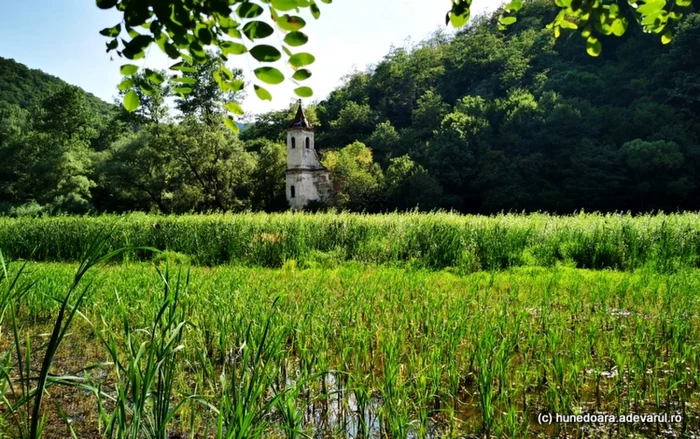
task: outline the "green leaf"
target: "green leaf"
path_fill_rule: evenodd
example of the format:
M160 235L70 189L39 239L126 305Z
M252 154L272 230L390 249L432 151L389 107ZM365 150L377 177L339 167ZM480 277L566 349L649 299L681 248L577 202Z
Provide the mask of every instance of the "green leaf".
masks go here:
M219 72L224 75L225 75L227 80L233 80L233 74L230 69L228 69L225 65L221 65L219 68Z
M447 14L446 19L446 24L450 23L456 28L462 27L463 25L467 23L470 17L470 10L471 0L452 0L452 7L451 11Z
M226 30L226 34L231 37L238 39L242 38L241 37L241 33L238 29L234 28L229 28Z
M117 24L116 26L110 28L106 28L100 31L100 34L104 36L114 38L118 36L121 32L121 24Z
M123 104L125 109L129 112L134 112L138 108L140 104L140 100L137 94L134 90L131 90L125 95Z
M259 99L264 100L272 100L272 95L265 89L264 88L257 85L254 85L254 90Z
M192 41L189 46L189 52L194 58L196 60L203 63L207 60L207 55L202 45L196 41Z
M280 11L287 11L295 9L298 5L296 0L272 0L271 3L273 8L274 8Z
M642 25L649 26L659 24L662 18L662 14L660 13L663 11L658 11L658 12L646 14L647 15L643 15L643 19L641 21Z
M669 30L662 35L661 41L664 45L668 44L672 41L673 35L671 31Z
M230 81L230 83L231 91L236 92L242 90L245 84L244 81L240 80L232 80L234 81Z
M144 53L145 49L153 42L153 38L149 36L145 35L140 35L125 43L125 47L122 53L126 58L134 60L142 58L145 54Z
M130 76L138 72L139 68L138 66L130 64L126 64L121 66L120 71L121 75L126 76Z
M243 2L238 8L236 12L239 17L248 19L255 18L261 15L264 11L262 7L254 3L250 2Z
M521 0L513 0L508 4L507 4L505 10L511 12L517 12L521 9L523 5L523 1Z
M279 60L281 57L281 52L276 48L272 46L268 45L257 45L250 50L250 54L257 60L261 62L273 62Z
M163 45L162 50L167 54L169 58L174 59L178 59L180 56L180 54L176 47L172 44L166 41Z
M118 85L118 89L121 91L125 91L131 88L134 84L134 83L133 79L127 79L123 81Z
M511 25L517 22L517 18L513 16L504 16L500 18L499 21L502 25L507 26Z
M290 16L286 14L278 18L277 23L280 28L286 31L296 31L300 30L306 26L306 22L303 18L296 16Z
M284 81L284 75L277 69L273 67L261 67L254 70L255 75L264 82L268 84L278 84Z
M311 7L310 5L310 10L314 19L319 19L321 14L320 10L315 2L312 2Z
M614 35L619 37L623 35L626 31L626 26L622 19L618 18L613 21L612 26L612 32Z
M238 103L234 102L230 102L230 103L225 104L225 107L228 111L237 115L243 115L244 113L243 109L242 108Z
M143 93L149 96L153 96L155 93L155 89L149 82L145 81L140 84L139 83L139 87L143 92Z
M270 36L274 31L272 27L266 23L261 21L250 21L244 25L243 29L242 29L247 38L251 40L266 38Z
M174 89L173 87L173 92L183 95L188 94L192 92L192 88L186 87L175 87Z
M446 22L451 24L455 28L459 28L463 26L469 21L470 14L462 15L458 15L451 12L447 14Z
M107 52L108 52L117 48L118 46L118 40L116 37L115 39L106 44L107 48Z
M110 9L117 5L117 0L96 0L96 4L98 8L103 9Z
M236 28L238 27L239 23L232 19L230 16L226 15L215 14L216 19L219 26L225 29ZM245 3L241 3L244 4L253 5L253 3L247 2ZM253 18L252 16L248 18ZM261 9L262 12L262 8Z
M175 77L171 79L171 82L175 83L184 84L196 84L197 80L195 78L185 77Z
M158 85L162 84L165 80L165 79L161 73L148 69L146 69L146 76L148 80L157 85Z
M205 25L199 24L194 32L197 37L205 46L211 44L213 39L213 35L211 30Z
M226 81L222 77L221 71L216 71L212 74L220 90L224 92L229 92L230 87Z
M228 41L224 41L220 43L220 47L223 53L223 54L227 55L231 54L232 55L237 55L242 54L247 52L246 47L242 44L234 42Z
M305 87L299 87L294 90L295 94L299 96L299 97L306 98L311 97L313 96L313 92L311 88L307 87L303 86Z
M170 67L170 70L186 72L187 73L194 73L198 70L190 66L189 66L183 62L179 62Z
M297 68L303 67L311 64L315 61L315 57L308 53L298 53L289 58L289 62L291 65Z
M664 8L666 4L666 0L652 0L654 1L649 1L644 4L636 9L636 12L642 15L646 15L655 14L659 12Z
M297 81L302 81L308 79L312 75L310 71L306 69L301 69L299 70L298 70L293 74L292 79L296 80Z
M303 45L308 42L308 36L302 32L296 31L295 32L291 32L286 35L284 39L284 42L289 45L294 47Z
M587 40L587 52L590 56L594 57L598 57L602 51L602 46L600 42L597 38L593 36L589 36Z
M559 22L559 26L564 29L569 29L574 30L578 29L578 25L576 23L566 20L562 20Z
M592 33L590 24L581 31L581 35L582 37L587 39L591 34Z
M611 18L613 19L618 17L620 13L619 6L616 4L611 4L609 7L609 18Z
M224 118L224 124L232 131L237 134L240 132L239 128L235 122L229 117Z

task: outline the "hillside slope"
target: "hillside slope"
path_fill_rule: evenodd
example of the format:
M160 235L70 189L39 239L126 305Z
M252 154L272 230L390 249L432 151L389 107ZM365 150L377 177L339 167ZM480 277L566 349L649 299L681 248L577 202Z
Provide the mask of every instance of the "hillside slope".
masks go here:
M0 57L0 104L5 103L19 106L24 109L29 109L40 103L41 99L68 83L61 79L36 69L32 69L12 59L7 59ZM108 113L112 105L105 102L93 95L86 92L90 107L97 112L104 114Z
M479 19L453 36L438 32L425 42L392 49L379 63L347 77L344 84L316 105L316 145L323 150L339 151L359 140L385 172L388 190L381 191L381 179L346 165L343 173L357 177L347 185L349 199L358 199L353 209L375 211L389 208L438 207L472 213L495 213L503 210L569 213L582 209L592 211L700 210L700 13L689 13L674 29L674 39L668 45L634 27L622 38L602 37L603 51L597 59L586 54L586 41L578 33L566 32L557 40L545 26L559 10L550 0L525 1L516 25L500 32L497 14ZM267 123L275 118L263 116L246 134L276 138L284 127Z

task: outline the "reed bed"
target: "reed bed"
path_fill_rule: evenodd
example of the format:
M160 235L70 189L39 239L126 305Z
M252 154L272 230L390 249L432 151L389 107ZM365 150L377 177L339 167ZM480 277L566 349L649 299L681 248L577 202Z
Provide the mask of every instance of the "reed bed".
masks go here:
M700 270L683 268L667 274L651 268L627 272L528 267L463 275L446 272L345 263L335 268L301 269L290 261L280 269L248 267L170 267L165 263L130 262L84 274L79 311L56 351L43 408L45 437L176 438L296 438L319 437L356 438L422 438L562 436L690 436L700 434ZM28 263L21 276L27 288L7 299L18 337L0 333L0 362L7 373L0 376L0 431L14 438L26 419L7 410L23 395L17 385L20 373L34 374L39 363L19 363L26 350L13 346L15 338L43 353L45 337L64 301L56 300L75 283L76 264ZM481 230L498 230L506 220L519 224L524 237L534 229L560 233L579 221L589 224L610 222L621 230L643 231L636 221L648 222L647 227L680 227L691 222L691 216L629 218L575 217L559 221L546 217L524 218L508 216L482 220ZM539 425L539 413L672 414L680 416L680 422ZM331 217L279 216L269 218L287 227L296 226L304 240L313 234L309 228L317 221L327 221L318 234L330 231ZM416 216L404 220L463 230L477 220L462 217ZM387 217L364 229L413 230ZM352 231L373 223L363 216L346 216ZM0 284L5 289L22 266L14 262ZM211 218L194 218L181 223L210 224ZM233 230L222 216L219 230ZM64 219L70 221L107 221L103 219Z
M700 266L700 214L692 213L633 216L628 214L580 214L569 216L503 214L491 217L458 215L449 213L365 215L361 214L305 214L292 212L280 214L255 213L170 216L139 214L87 217L0 218L0 247L8 256L39 261L79 261L88 245L86 238L105 228L117 227L105 248L112 250L130 246L147 246L174 253L195 264L207 266L231 264L280 268L286 261L295 261L299 267L333 267L347 261L435 269L453 268L463 273L523 266L552 267L559 264L578 268L632 270L643 267L662 272L672 272L680 268ZM129 261L148 260L154 255L148 251L131 251L123 254L120 259Z

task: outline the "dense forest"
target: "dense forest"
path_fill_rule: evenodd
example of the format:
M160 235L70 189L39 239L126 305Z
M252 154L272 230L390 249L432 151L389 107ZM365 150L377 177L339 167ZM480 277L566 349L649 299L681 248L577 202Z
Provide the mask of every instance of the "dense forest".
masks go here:
M382 60L363 71L351 72L328 98L307 107L307 116L316 128L316 147L321 150L323 163L333 172L337 208L361 211L452 209L473 214L503 211L645 211L700 210L700 13L689 14L677 27L672 43L663 46L658 38L632 28L624 38L604 40L601 57L590 57L578 32L555 39L546 25L557 11L550 0L533 0L520 11L518 22L504 31L498 30L497 15L482 17L454 35L438 32L422 43L393 48ZM136 210L170 212L264 210L284 210L285 126L296 108L260 115L237 137L223 126L221 107L241 97L220 92L211 74L222 62L212 53L208 64L184 73L194 92L184 98L171 98L173 84L162 71L162 86L154 88L144 81L139 111L132 114L117 106L106 112L96 109L92 98L73 86L49 87L36 71L20 70L14 62L0 67L17 73L0 76L0 211L14 215L44 212L116 212Z
M24 65L13 60L0 57L0 109L11 105L29 110L41 104L42 100L68 85L65 81L35 69L31 69ZM87 104L91 110L106 115L110 112L111 105L89 93L85 93Z

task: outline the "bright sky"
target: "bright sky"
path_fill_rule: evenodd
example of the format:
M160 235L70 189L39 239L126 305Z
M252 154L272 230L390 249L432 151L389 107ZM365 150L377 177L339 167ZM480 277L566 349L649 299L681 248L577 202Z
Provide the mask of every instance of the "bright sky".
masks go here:
M11 58L32 68L42 70L80 87L108 102L113 102L116 95L116 86L120 81L119 66L130 61L115 57L113 62L105 52L107 39L98 34L101 29L112 26L118 22L120 17L116 12L97 9L94 0L0 0L2 12L0 16L0 57ZM375 64L387 53L392 45L401 46L407 38L416 43L426 38L437 29L445 29L445 15L450 6L450 0L336 0L332 5L319 2L322 17L317 21L308 15L302 14L307 23L305 30L311 40L298 51L308 51L316 57L316 62L309 67L314 75L302 84L314 88L314 97L310 100L321 100L341 84L340 78L355 68L362 70L369 64ZM290 80L278 85L265 87L273 94L273 101L260 101L250 86L243 107L247 112L256 113L287 107L295 97L293 90L296 86ZM146 59L135 61L137 65L154 68L166 68L173 63L154 45ZM229 66L242 68L248 81L254 78L253 71L258 64L248 55L230 57ZM494 9L502 2L496 0L473 0L473 15ZM289 78L293 71L280 63L278 67ZM277 37L271 35L269 44L279 47Z

